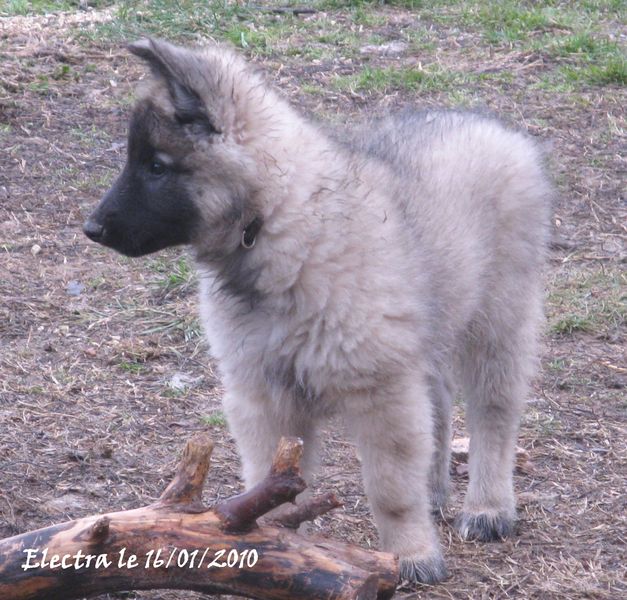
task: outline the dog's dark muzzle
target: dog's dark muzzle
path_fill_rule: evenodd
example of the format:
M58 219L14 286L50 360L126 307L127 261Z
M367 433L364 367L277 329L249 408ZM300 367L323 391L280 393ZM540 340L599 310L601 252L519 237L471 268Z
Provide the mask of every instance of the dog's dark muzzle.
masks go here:
M104 235L104 226L96 222L90 218L84 223L83 227L83 231L86 236L90 239L95 242L101 243L103 239Z

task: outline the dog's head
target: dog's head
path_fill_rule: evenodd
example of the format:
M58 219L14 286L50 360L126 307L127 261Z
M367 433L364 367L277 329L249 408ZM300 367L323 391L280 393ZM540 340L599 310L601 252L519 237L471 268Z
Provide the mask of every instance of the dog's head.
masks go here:
M140 88L129 126L127 160L122 173L84 224L84 233L91 239L128 256L141 256L174 245L202 242L205 251L222 253L239 244L246 227L259 218L254 198L260 186L254 139L260 136L259 104L267 100L268 92L258 74L233 52L217 45L200 50L184 49L159 40L147 39L129 45L130 51L148 62L152 75Z

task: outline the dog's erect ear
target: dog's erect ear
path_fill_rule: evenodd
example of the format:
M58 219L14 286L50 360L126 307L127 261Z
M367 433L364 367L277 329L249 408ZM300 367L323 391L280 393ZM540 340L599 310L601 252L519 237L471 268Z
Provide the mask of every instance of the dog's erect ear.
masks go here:
M172 100L177 121L182 124L199 124L210 133L215 133L219 130L212 122L199 95L189 83L190 77L189 70L194 68L194 64L198 59L186 50L172 45L167 42L151 38L144 38L128 45L129 51L145 60L149 65L154 76L162 79L166 84Z
M160 76L167 80L175 77L172 53L168 51L170 45L165 42L151 38L144 38L127 45L129 51L147 62L155 75Z

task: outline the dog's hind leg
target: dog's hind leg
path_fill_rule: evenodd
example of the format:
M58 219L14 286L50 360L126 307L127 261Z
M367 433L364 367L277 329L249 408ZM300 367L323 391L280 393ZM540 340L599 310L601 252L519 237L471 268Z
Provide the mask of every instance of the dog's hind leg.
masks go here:
M529 380L534 370L536 341L535 331L540 310L537 300L530 291L530 298L526 300L527 306L521 300L511 299L508 309L513 310L502 323L477 320L471 327L461 364L463 392L466 400L466 424L470 435L469 486L462 511L457 520L457 528L463 538L484 541L502 539L513 533L516 512L513 485L513 470L518 429Z
M441 374L428 377L433 416L434 444L430 475L431 507L434 514L441 515L446 505L449 492L452 425L453 388L448 374Z

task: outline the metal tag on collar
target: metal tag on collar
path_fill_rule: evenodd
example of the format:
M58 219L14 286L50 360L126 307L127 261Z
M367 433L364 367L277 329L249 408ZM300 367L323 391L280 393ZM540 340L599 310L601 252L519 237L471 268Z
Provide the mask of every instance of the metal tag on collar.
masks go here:
M252 249L254 246L256 242L256 236L248 236L249 232L245 229L242 233L241 244L243 248L248 249Z
M262 224L262 220L257 216L242 232L241 243L242 247L246 249L252 249L256 242L256 238L260 228Z

